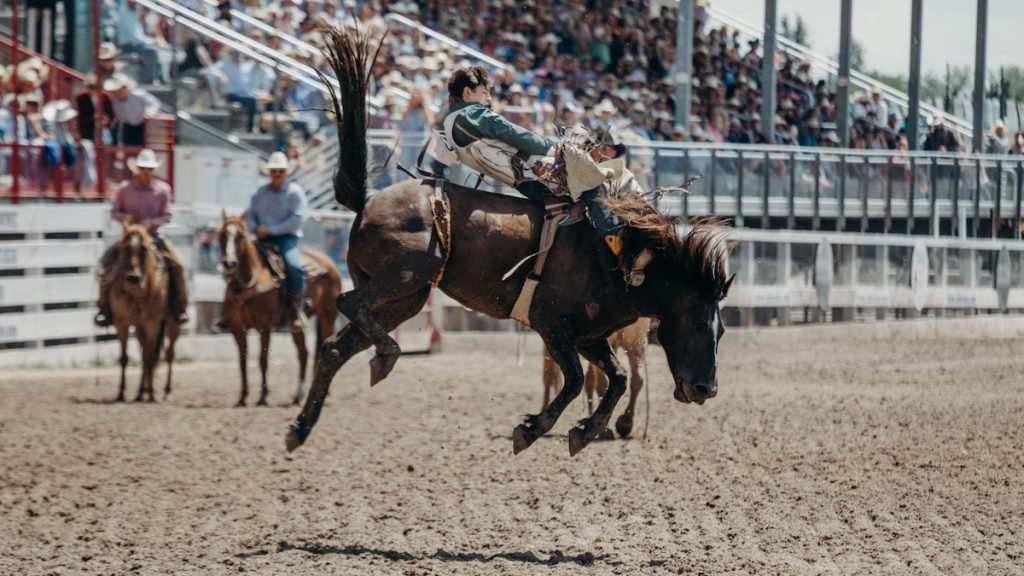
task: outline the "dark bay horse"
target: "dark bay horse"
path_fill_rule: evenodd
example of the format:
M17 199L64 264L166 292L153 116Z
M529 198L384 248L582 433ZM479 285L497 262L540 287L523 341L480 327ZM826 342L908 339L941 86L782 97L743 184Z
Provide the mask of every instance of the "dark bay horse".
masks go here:
M147 395L149 401L154 401L153 380L165 336L167 340L166 359L168 366L164 395L165 400L170 394L176 341L180 333L180 327L168 310L169 275L151 237L143 225L125 223L123 235L117 246L117 259L111 270L106 272L112 275L109 298L113 325L116 329L121 351L120 359L121 375L117 402L125 399L125 373L128 362L127 345L130 327L134 327L135 335L139 343L142 356L142 373L139 391L134 400L140 401Z
M629 363L629 400L625 410L616 421L615 427L621 438L628 438L632 432L636 401L643 387L646 373L646 355L649 339L648 335L651 327L650 318L640 318L635 322L613 333L608 339L613 351L624 350ZM607 394L608 380L604 373L593 364L589 364L585 374L583 390L586 395L588 416L594 413L593 398L595 392L600 398ZM550 353L545 348L542 371L544 388L542 411L550 402L552 392L557 393L563 383L561 371Z
M508 318L529 270L524 266L505 282L501 277L525 256L538 250L544 208L526 200L445 184L449 199L451 247L447 254L434 227L433 181L408 180L367 196L366 97L372 49L367 34L351 30L331 30L326 55L340 83L340 93L331 93L334 112L339 120L340 163L333 182L337 201L357 214L351 230L348 262L356 289L338 297L338 307L351 323L327 341L306 403L285 437L289 451L303 443L317 420L334 374L355 354L374 345L376 354L371 361L371 386L387 376L402 351L387 333L418 312L428 298L432 284L440 275L439 288L465 306L497 318ZM607 336L642 317L660 318L658 334L670 365L676 400L700 404L717 394L716 353L723 330L718 307L732 280L726 276L728 226L709 220L695 222L687 232L679 234L675 221L662 216L639 197L624 197L608 203L628 225L623 232L623 248L619 257L613 256L586 221L560 229L529 312L530 327L540 335L564 375L565 386L541 414L530 416L513 431L513 452L521 452L552 427L570 401L580 393L584 378L579 353L609 375L609 388L593 415L569 431L569 454L575 454L606 428L611 412L625 390L627 375L608 344ZM638 287L627 286L622 273L645 248L653 256L646 268L646 281Z
M270 269L265 265L256 245L250 238L243 218L222 215L222 224L217 232L223 256L221 266L227 281L223 317L229 332L234 336L239 352L242 387L238 406L245 406L248 394L247 363L247 333L252 328L260 334L261 393L257 405L267 406L268 387L267 382L268 355L271 333L275 328L289 326L299 357L299 381L293 400L296 405L302 401L308 354L304 331L291 327L285 316L285 308L279 291L285 288L276 286ZM333 332L338 313L333 301L341 291L341 280L339 270L326 255L316 250L302 249L301 257L304 264L323 270L322 274L313 277L307 276L307 296L312 302L316 325L316 346L314 367L319 360L319 352L327 336Z

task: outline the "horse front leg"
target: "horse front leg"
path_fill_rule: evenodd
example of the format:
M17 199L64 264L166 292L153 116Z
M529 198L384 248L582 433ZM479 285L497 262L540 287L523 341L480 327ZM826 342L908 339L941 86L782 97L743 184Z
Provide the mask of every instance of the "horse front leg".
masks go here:
M596 365L608 376L609 381L607 393L603 397L597 409L593 415L583 420L580 424L569 431L569 445L570 455L574 456L602 432L606 429L611 414L617 402L625 390L627 376L624 369L606 340L602 341L580 348L580 352L587 360Z
M127 352L128 340L128 327L124 326L118 325L117 330L117 335L119 340L121 352L120 355L120 364L121 368L119 390L118 395L114 401L125 402L126 378L126 370L129 360Z
M136 336L139 343L141 358L141 375L138 393L134 399L135 402L140 402L144 400L150 378L150 373L149 368L151 364L151 356L152 336L143 328L136 326Z
M267 380L267 376L269 349L271 334L269 327L259 331L260 341L260 351L259 364L261 375L261 391L257 406L267 406L268 387Z
M301 402L304 394L304 382L306 373L308 358L308 351L304 331L298 330L291 333L298 353L299 365L299 376L297 389L293 398L292 404L297 405Z
M247 369L247 344L246 331L243 329L238 329L233 333L239 353L239 357L241 377L241 395L236 407L245 407L248 394Z
M563 387L547 407L536 415L528 415L525 421L515 428L512 435L514 453L518 454L530 446L541 436L549 431L571 401L579 395L583 387L584 375L575 346L575 338L570 328L566 325L555 329L550 336L545 337L545 343L553 359L562 370L564 381Z

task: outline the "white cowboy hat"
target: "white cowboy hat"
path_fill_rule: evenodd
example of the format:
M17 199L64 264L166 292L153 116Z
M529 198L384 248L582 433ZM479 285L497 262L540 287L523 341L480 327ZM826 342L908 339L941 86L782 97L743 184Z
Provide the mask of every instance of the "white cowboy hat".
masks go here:
M270 170L277 170L281 169L285 170L287 174L291 172L293 168L286 155L282 152L278 151L271 154L266 162L260 162L260 171L269 175Z
M604 99L594 107L594 113L599 114L606 112L614 114L617 110L615 106L609 99Z
M107 42L101 44L99 48L98 55L98 60L110 60L116 57L121 51L112 43Z
M49 102L43 107L41 112L44 120L48 122L55 122L60 123L68 121L77 117L78 113L72 106L70 101L66 99L62 99Z
M129 77L122 74L115 74L115 75L105 80L103 84L103 90L109 92L113 92L122 88L133 89L135 85L134 81Z
M159 168L162 164L158 159L153 151L149 148L140 150L140 151L137 157L128 159L127 166L132 173L137 173L141 169L154 169Z

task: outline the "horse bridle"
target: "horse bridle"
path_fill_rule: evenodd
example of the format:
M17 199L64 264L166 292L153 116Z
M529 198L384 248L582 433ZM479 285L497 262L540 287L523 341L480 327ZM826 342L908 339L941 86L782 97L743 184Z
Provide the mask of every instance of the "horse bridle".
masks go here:
M224 229L227 236L225 243L224 252L220 268L222 273L227 280L239 276L241 267L239 261L236 244L237 238L240 231L234 223L226 224ZM256 285L256 275L250 272L251 277L248 283L243 283L243 289L247 289ZM234 266L230 269L224 265L231 262Z

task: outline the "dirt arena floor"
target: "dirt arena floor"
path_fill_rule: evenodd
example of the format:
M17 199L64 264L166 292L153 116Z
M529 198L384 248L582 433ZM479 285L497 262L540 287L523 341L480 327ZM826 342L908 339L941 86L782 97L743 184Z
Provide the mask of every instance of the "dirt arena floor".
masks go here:
M477 574L994 575L1024 574L1024 342L1007 340L779 344L768 332L753 340L725 338L720 355L720 394L701 408L674 402L662 351L651 348L651 420L648 440L597 442L570 459L564 432L583 412L582 403L574 404L551 436L514 458L509 435L521 416L540 404L539 355L517 366L513 352L404 357L389 380L370 390L365 355L341 371L319 424L305 446L290 456L283 448L283 432L297 411L286 404L293 389L291 364L273 366L272 408L233 408L239 386L233 363L183 365L169 403L114 405L115 370L9 371L0 383L0 575L57 574ZM642 400L637 431L643 427Z

